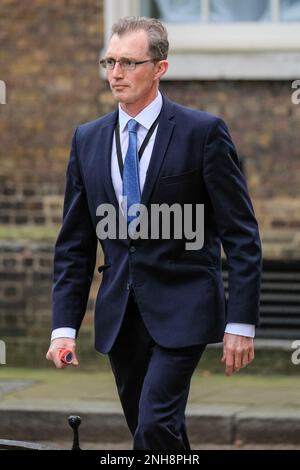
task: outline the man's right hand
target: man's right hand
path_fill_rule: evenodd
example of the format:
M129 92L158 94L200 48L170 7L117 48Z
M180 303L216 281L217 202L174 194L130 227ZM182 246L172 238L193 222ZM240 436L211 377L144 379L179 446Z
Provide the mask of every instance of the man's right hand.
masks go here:
M64 364L59 358L59 350L63 348L71 349L73 354L73 360L71 364L74 366L78 366L78 362L75 351L76 345L75 340L71 338L57 338L53 340L52 339L50 346L46 355L46 359L51 361L52 360L57 368L65 368L68 364Z

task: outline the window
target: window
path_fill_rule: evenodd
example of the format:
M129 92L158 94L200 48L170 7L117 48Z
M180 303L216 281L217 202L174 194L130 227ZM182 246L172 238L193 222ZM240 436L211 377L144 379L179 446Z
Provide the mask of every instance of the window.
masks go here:
M271 5L271 0L253 0L246 3L234 0L220 1L212 0L208 2L208 22L218 22L222 23L229 22L266 22L270 21L272 16Z
M300 22L300 1L298 0L281 0L280 3L279 20L285 22L293 22L297 21Z
M106 41L108 40L111 24L120 17L130 15L142 15L160 18L167 26L170 41L169 70L166 79L294 79L300 77L300 0L135 0L104 0Z
M290 21L295 22L300 21L300 0L253 0L249 1L233 0L141 0L140 4L141 14L159 18L166 22L171 23L181 22L192 23L198 22L205 23L223 23L246 22L275 22L279 21L283 22Z
M185 22L189 23L200 22L202 19L203 14L201 6L201 2L197 1L171 0L163 1L159 0L155 1L141 0L141 14L147 16L159 18L166 22Z

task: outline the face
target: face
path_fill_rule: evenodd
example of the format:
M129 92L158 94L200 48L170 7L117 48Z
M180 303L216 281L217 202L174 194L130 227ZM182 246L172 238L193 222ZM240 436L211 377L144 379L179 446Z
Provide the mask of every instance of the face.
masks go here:
M163 60L155 63L149 62L137 65L134 70L123 70L117 61L113 70L107 70L107 78L114 97L122 104L126 107L143 105L143 103L151 102L156 96L159 79L167 70L167 61ZM148 37L146 32L142 30L122 35L124 36L113 35L109 43L105 58L112 58L116 60L123 58L131 59L137 61L143 61L151 58L148 51Z

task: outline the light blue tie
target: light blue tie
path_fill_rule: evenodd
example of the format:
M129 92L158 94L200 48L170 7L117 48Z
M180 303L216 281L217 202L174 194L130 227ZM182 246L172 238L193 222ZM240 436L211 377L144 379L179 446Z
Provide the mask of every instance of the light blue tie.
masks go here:
M139 204L141 199L139 179L139 165L137 147L137 131L139 123L133 119L128 120L128 147L124 162L123 177L123 196L127 196L127 209L134 204ZM129 216L127 213L127 224L137 217L135 216Z

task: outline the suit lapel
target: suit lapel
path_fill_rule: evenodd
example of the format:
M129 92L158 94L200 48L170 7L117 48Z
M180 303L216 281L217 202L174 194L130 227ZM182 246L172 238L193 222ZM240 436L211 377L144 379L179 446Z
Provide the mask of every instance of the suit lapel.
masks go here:
M151 157L141 198L141 203L146 206L148 203L150 198L161 167L163 162L168 145L172 135L175 124L171 119L174 115L174 105L167 98L163 96L163 104L156 136Z
M103 159L99 159L103 162L103 165L100 169L100 175L102 175L102 179L104 186L106 192L108 197L108 202L113 204L115 209L116 217L116 223L118 228L119 225L123 226L120 229L122 233L127 233L127 224L122 212L120 210L119 206L112 181L111 168L111 160L112 146L114 135L114 131L118 117L118 111L116 110L112 115L111 119L107 124L103 126L100 132L99 142ZM121 217L118 216L121 214Z
M106 125L101 128L100 133L99 141L101 148L101 154L103 155L103 159L100 159L100 163L102 160L102 165L100 170L100 174L102 174L102 178L107 195L109 200L115 207L118 213L118 203L112 181L111 172L111 158L112 146L114 135L114 130L118 113L119 112L115 111L112 116L111 120Z

